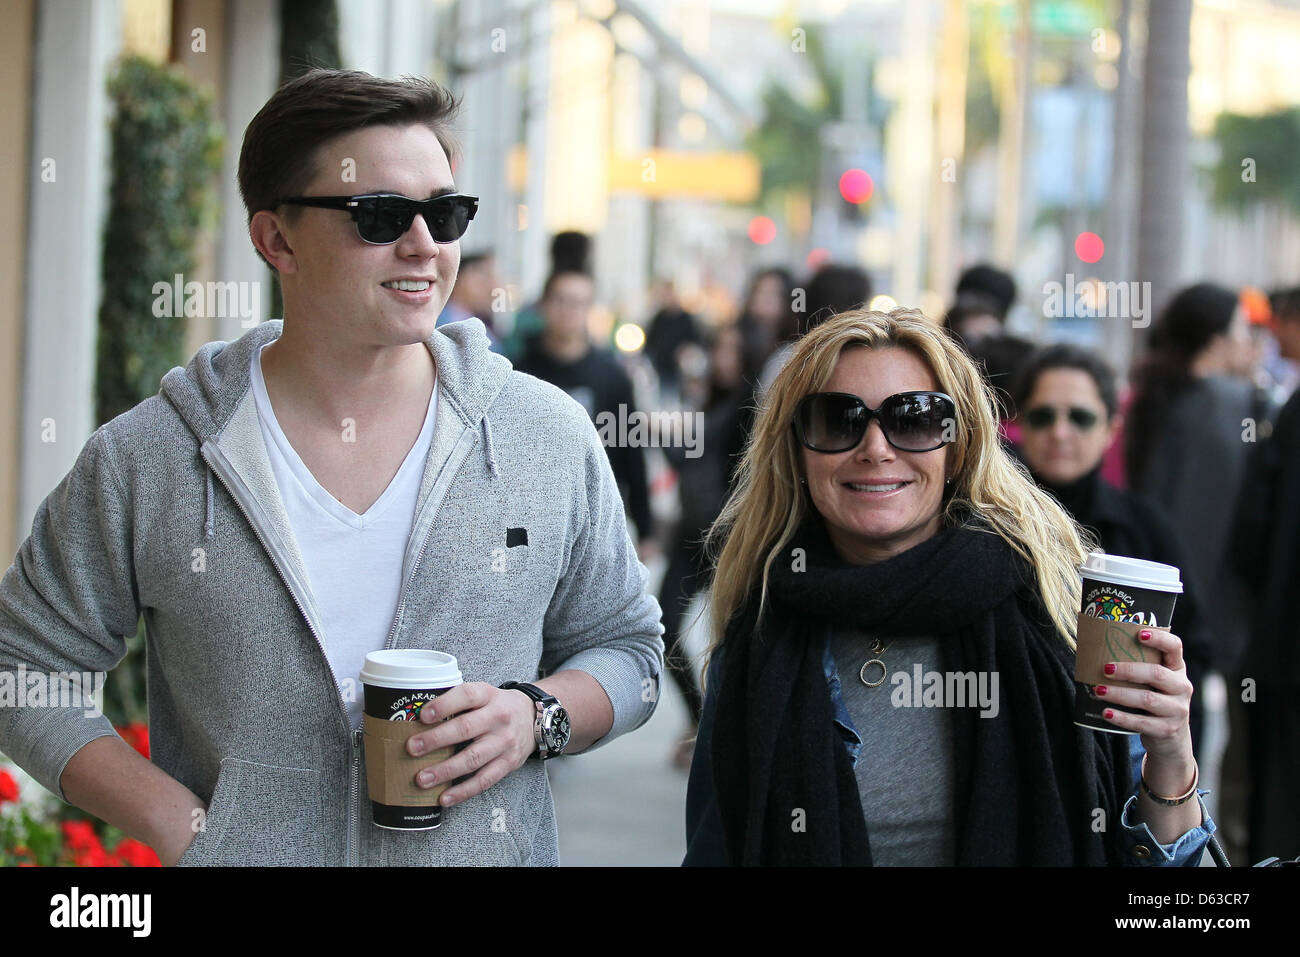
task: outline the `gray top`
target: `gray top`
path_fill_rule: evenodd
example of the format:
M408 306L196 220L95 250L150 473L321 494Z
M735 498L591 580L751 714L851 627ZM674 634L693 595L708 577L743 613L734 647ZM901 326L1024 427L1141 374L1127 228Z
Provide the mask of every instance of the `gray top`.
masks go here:
M939 641L927 638L885 639L885 651L879 656L889 671L884 683L872 689L859 678L862 664L875 656L871 654L872 638L860 632L835 632L831 645L840 681L843 702L863 743L854 768L875 866L951 866L955 864L955 771L951 708L896 706L890 700L905 701L897 680L914 684L914 664L920 664L922 673L944 669ZM911 688L911 703L920 703L920 688ZM873 681L881 676L877 665L866 676Z

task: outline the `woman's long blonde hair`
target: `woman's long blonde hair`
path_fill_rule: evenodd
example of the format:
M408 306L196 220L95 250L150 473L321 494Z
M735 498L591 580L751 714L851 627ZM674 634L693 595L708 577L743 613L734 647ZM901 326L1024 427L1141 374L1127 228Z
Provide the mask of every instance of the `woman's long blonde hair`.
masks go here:
M949 450L952 480L942 514L946 525L962 510L969 510L1032 565L1041 599L1062 639L1074 649L1080 586L1078 569L1095 543L1054 499L1037 487L1023 467L1001 448L994 394L968 356L936 325L917 310L898 308L886 313L863 310L844 312L816 327L796 343L796 347L763 398L737 472L735 489L705 538L708 555L716 567L712 583L712 634L709 656L722 644L728 624L760 582L760 616L767 600L769 570L808 514L812 501L800 485L800 450L791 425L799 399L824 389L844 349L899 347L910 350L927 364L942 391L953 398L956 408L956 437Z

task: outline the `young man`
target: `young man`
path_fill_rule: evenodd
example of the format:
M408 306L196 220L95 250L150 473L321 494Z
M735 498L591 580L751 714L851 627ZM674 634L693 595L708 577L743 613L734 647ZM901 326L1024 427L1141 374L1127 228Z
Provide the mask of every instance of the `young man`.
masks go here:
M517 369L558 386L582 405L593 420L602 412L608 412L619 423L637 409L631 380L612 354L591 344L587 322L594 302L595 286L590 274L572 267L554 272L546 279L540 304L544 324L541 333L530 339ZM648 558L653 550L652 521L644 449L617 443L605 447L614 475L627 497L628 513L636 527L643 555Z
M621 501L599 440L586 412L557 389L511 370L473 319L434 330L457 273L459 244L475 205L455 192L446 131L456 106L448 93L425 81L390 82L359 73L317 70L283 86L247 129L238 172L253 243L283 283L285 319L262 324L233 343L210 343L184 368L166 374L159 394L95 431L71 472L38 509L32 532L0 586L0 670L107 671L118 664L141 611L146 618L152 764L126 745L103 717L77 708L0 707L0 749L55 793L155 847L165 864L557 864L556 819L543 762L557 746L533 732L539 710L556 708L502 682L534 682L567 710L573 733L564 752L582 751L640 726L654 710L662 661L660 614L626 532ZM367 792L358 674L366 652L382 648L431 648L455 654L466 681L423 710L411 754L463 746L433 771L432 786L463 778L445 793L439 830L399 832L374 827Z

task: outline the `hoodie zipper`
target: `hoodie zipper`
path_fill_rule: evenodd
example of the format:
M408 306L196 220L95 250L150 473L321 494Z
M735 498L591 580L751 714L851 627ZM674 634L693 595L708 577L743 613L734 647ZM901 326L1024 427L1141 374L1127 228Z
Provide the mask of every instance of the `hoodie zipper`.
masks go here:
M351 736L352 748L352 759L350 767L350 802L348 815L349 845L349 859L353 867L358 859L357 847L355 839L360 829L360 805L358 797L359 781L359 774L362 728L353 729ZM356 830L352 828L353 819L352 810L356 809Z
M396 635L398 623L401 619L407 599L408 586L415 576L421 563L429 541L437 515L446 494L445 490L435 505L415 559L410 572L404 581L400 590L398 606L384 646L385 650L391 648ZM456 455L456 450L453 446L452 456ZM464 457L458 468L463 467Z
M403 613L406 600L407 585L413 580L422 560L428 541L432 534L433 520L431 519L429 527L426 531L422 541L410 574L403 583L396 612L387 638L384 646L385 650L391 648L396 635L397 627ZM436 518L436 509L434 515Z
M348 723L346 705L342 698L337 678L319 635L290 584L275 554L249 515L247 510L219 470L214 468L214 472L238 507L276 569L319 648L336 691L336 701L340 705L343 724L346 731L350 732L352 751L349 774L350 778L351 800L348 812L348 849L346 866L356 866L356 858L354 836L354 823L359 824L359 814L354 818L353 810L356 806L358 749L358 737L360 729L351 729Z

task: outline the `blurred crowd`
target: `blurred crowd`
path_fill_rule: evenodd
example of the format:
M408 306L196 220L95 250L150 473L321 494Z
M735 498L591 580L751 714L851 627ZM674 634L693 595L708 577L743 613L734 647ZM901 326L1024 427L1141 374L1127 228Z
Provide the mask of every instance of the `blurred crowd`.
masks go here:
M1289 585L1300 578L1300 408L1294 391L1300 371L1300 288L1240 291L1203 281L1180 290L1165 306L1130 369L1114 368L1103 351L1072 344L1034 342L1007 331L1018 288L1009 272L981 263L961 273L945 316L933 317L984 371L997 412L1004 449L1109 552L1178 566L1184 586L1172 625L1183 640L1188 675L1199 693L1212 672L1226 683L1228 736L1219 785L1219 833L1232 860L1255 860L1300 848L1300 826L1293 808L1300 739L1300 665ZM726 502L756 410L799 336L843 310L865 308L872 298L871 279L857 266L825 262L804 278L777 264L754 271L733 315L706 317L688 311L667 280L656 283L642 349L618 350L590 335L596 296L590 239L579 233L560 233L552 243L551 270L537 300L503 321L502 287L490 252L467 255L441 322L480 317L494 345L519 369L560 386L592 415L653 409L696 414L702 428L695 447L664 441L605 443L644 562L660 557L665 570L660 591L669 668L693 716L672 760L687 770L703 701L698 674L681 643L692 601L709 585L710 561L702 542ZM1191 729L1198 754L1205 734L1204 694L1194 695Z

